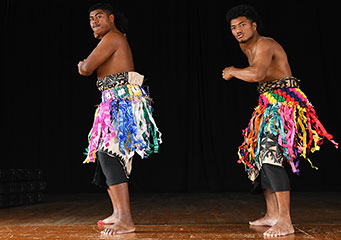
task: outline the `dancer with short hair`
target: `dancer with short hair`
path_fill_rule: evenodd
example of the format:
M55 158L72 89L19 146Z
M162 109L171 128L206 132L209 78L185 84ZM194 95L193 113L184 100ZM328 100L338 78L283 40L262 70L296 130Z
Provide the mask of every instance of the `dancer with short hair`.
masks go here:
M238 5L227 12L226 18L232 33L238 42L242 51L248 58L249 66L245 68L227 67L222 71L222 76L226 81L234 77L241 80L252 83L258 83L259 103L252 115L249 125L243 132L244 140L239 149L239 163L243 163L250 179L255 182L260 180L265 196L267 211L264 217L250 223L250 225L261 225L272 226L263 235L272 237L285 235L294 233L290 212L290 184L288 176L283 166L284 161L288 161L294 173L298 171L298 157L303 157L310 161L305 155L319 149L323 139L327 138L338 147L338 145L327 132L318 119L314 109L304 93L300 89L300 80L292 76L291 69L285 52L281 45L272 38L261 36L258 31L260 24L260 18L254 8L248 5Z
M131 171L133 157L136 151L143 159L152 153L157 153L161 139L161 135L152 116L151 105L151 99L147 93L142 87L144 76L134 71L134 66L132 53L126 37L126 18L120 13L113 9L110 4L96 4L89 8L90 25L96 38L101 40L97 46L85 60L79 62L78 70L81 75L88 76L96 71L98 80L96 84L102 95L102 100L96 111L93 126L89 134L89 145L85 162L98 162L96 174L94 179L95 183L99 183L101 174L105 176L105 182L113 207L113 214L97 223L101 225L111 225L105 227L101 234L107 235L128 233L136 231L131 214L128 187L128 178Z

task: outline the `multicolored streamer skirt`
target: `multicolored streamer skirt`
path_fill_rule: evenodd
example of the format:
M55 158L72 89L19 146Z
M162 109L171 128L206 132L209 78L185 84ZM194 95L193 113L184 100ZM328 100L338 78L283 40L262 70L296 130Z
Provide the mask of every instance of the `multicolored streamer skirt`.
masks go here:
M266 82L258 86L259 95L259 103L253 113L247 128L243 130L244 140L238 151L239 159L238 163L243 163L246 171L250 180L254 181L257 177L262 166L262 164L259 158L261 145L260 140L265 132L270 130L276 137L282 149L282 154L291 166L293 172L298 173L299 157L307 159L313 168L317 169L306 156L319 149L323 142L324 137L331 141L337 149L339 144L332 140L333 136L328 133L320 121L312 105L309 101L306 96L299 88L299 79L292 77L282 79L271 82Z
M146 158L152 153L158 153L159 145L162 141L161 134L158 129L152 115L151 99L146 91L141 87L143 82L144 77L136 72L123 72L125 73L113 74L97 81L97 87L102 93L102 101L98 106L96 110L93 125L88 137L89 141L89 145L86 151L87 156L84 163L95 162L97 151L102 151L114 156L118 157L123 166L127 176L130 175L132 158L136 152L142 158Z

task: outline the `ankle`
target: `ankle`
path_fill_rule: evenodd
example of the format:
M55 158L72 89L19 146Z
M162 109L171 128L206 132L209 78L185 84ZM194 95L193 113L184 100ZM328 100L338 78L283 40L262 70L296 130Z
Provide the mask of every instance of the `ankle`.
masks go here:
M267 212L265 215L266 218L275 219L277 219L279 216L280 215L276 212Z
M127 214L122 214L116 218L120 221L122 221L128 223L129 223L133 222L132 217L129 213L125 213Z
M290 215L288 215L282 216L284 215L278 217L278 222L286 223L291 224L292 224L291 218Z

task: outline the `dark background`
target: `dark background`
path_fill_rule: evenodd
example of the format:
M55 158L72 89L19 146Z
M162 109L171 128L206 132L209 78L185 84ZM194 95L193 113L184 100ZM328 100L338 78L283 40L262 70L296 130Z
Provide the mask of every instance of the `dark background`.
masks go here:
M340 142L340 97L339 54L339 20L335 10L339 7L328 2L309 1L309 5L296 1L216 1L212 0L192 1L126 1L113 1L114 6L120 8L129 19L129 31L127 36L133 51L136 70L145 75L154 101L154 117L162 134L163 143L159 153L142 160L136 155L129 187L135 192L195 192L248 191L251 187L243 166L238 164L237 148L243 142L241 131L247 126L253 109L258 104L257 84L251 84L234 79L228 82L221 78L221 70L226 66L247 67L247 61L229 30L224 15L232 7L241 3L251 3L259 11L265 26L264 35L272 37L280 43L287 52L294 76L302 80L301 88L308 96L326 129ZM7 0L2 2L1 10L2 66L2 102L4 109L2 131L3 142L0 168L40 168L44 170L47 186L46 192L57 193L100 191L91 182L95 164L81 164L85 157L82 153L87 146L87 135L91 127L96 104L100 103L100 94L95 85L96 76L86 77L78 75L77 62L86 58L97 43L92 34L88 20L88 7L98 1L47 1L43 2ZM317 172L304 160L300 161L301 176L289 173L295 191L340 191L340 154L327 139L321 149L309 157L318 168Z

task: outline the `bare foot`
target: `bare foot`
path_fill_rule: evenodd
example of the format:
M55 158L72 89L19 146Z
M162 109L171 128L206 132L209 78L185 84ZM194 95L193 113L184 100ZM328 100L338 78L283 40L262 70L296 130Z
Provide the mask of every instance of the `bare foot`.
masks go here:
M294 233L294 229L291 223L286 222L282 221L278 221L277 223L265 232L264 231L264 236L267 237L277 237L292 234Z
M115 214L112 215L102 220L100 220L96 223L99 225L108 225L116 223L118 218L115 216Z
M255 226L274 226L277 222L277 218L272 217L265 215L264 217L257 220L251 222L251 220L249 223L250 225Z
M249 229L254 232L259 233L263 233L270 228L268 227L270 226L259 226L249 225Z
M133 223L126 223L122 221L117 221L116 223L112 225L105 228L101 233L101 234L106 235L110 235L121 234L130 233L135 231L135 227Z

